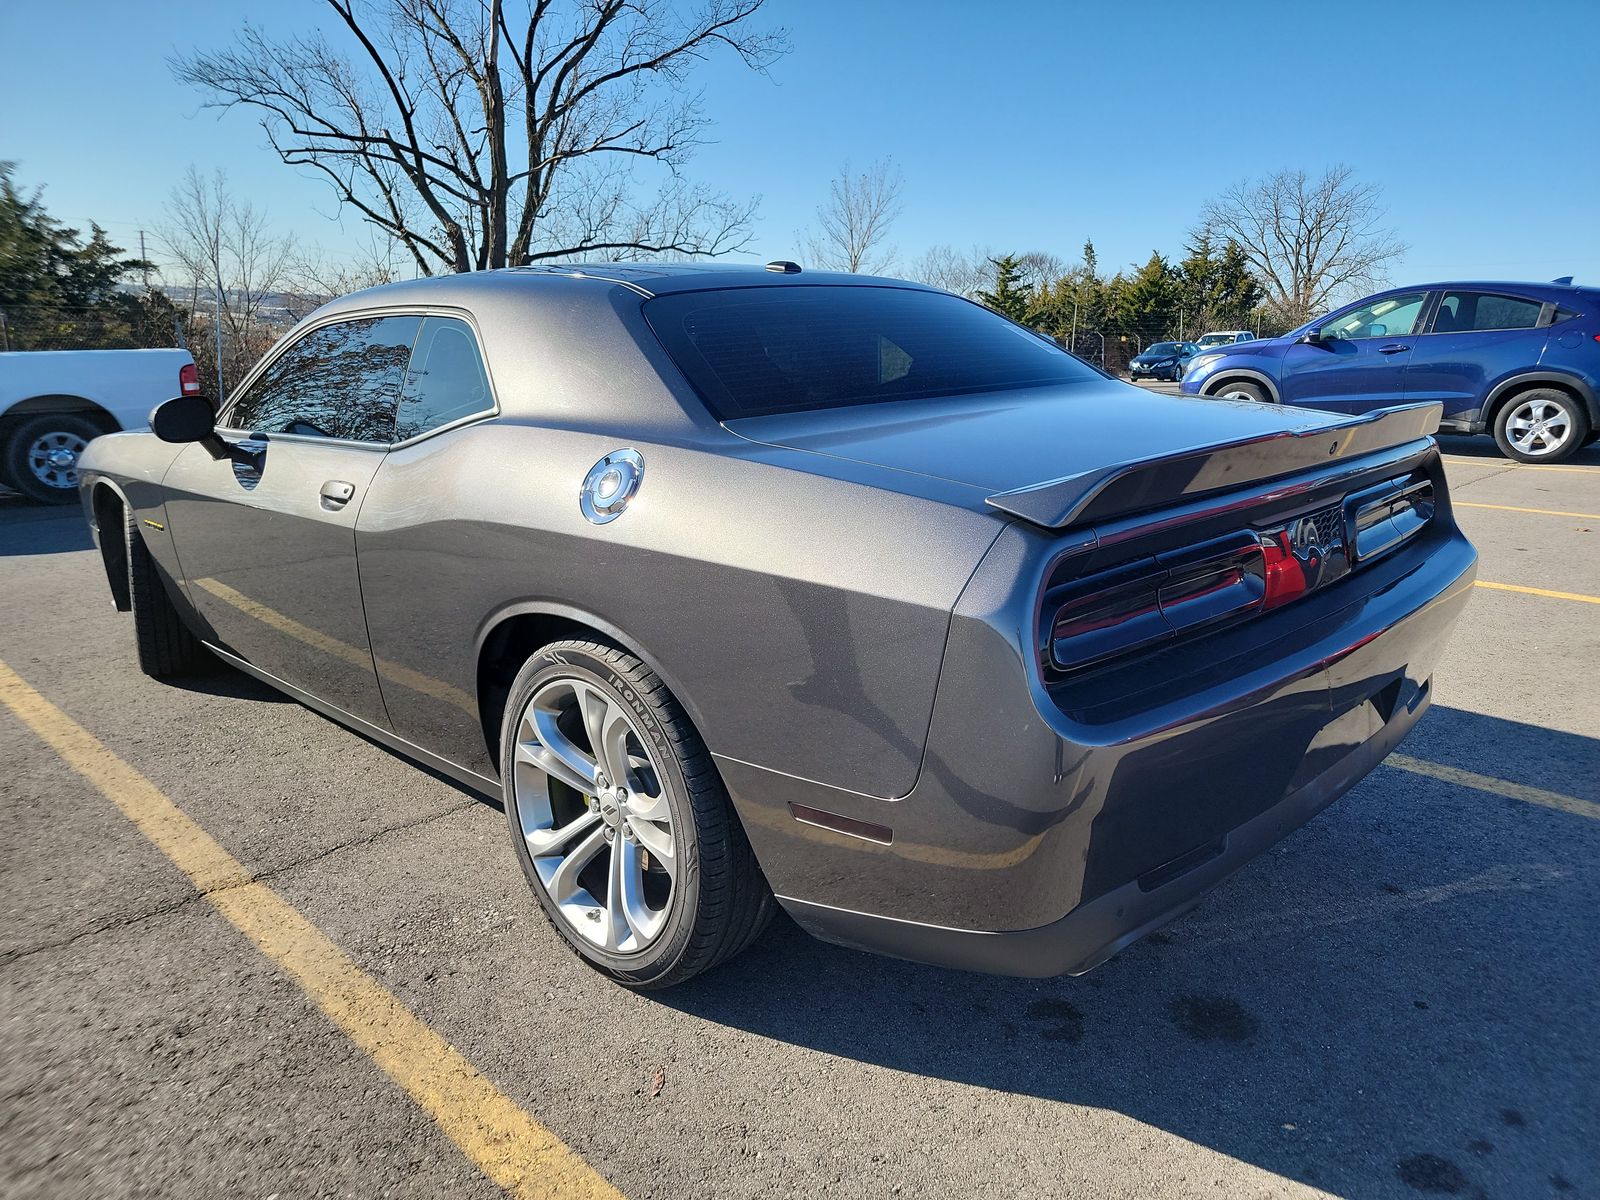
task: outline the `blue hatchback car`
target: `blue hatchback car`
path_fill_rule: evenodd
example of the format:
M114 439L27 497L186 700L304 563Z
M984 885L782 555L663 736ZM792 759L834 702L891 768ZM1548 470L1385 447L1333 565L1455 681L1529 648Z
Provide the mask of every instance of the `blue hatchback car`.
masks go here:
M1600 437L1600 289L1575 287L1565 278L1548 284L1494 283L1444 283L1393 289L1351 304L1279 337L1230 345L1195 356L1182 378L1182 393L1284 403L1360 414L1400 402L1442 401L1442 430L1466 433L1492 432L1504 454L1523 462L1556 462Z

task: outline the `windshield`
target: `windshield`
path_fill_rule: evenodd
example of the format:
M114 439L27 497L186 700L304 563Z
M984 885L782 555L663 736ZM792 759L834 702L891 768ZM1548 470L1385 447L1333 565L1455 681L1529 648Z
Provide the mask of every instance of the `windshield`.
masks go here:
M1233 342L1233 335L1229 334L1209 334L1204 336L1199 340L1198 344L1201 348L1210 346L1229 344Z
M1144 351L1145 355L1154 357L1179 355L1182 351L1182 344L1174 342L1160 342L1152 345Z
M1102 377L1054 344L972 302L937 292L878 286L787 285L674 293L645 301L641 311L671 357L714 414L721 419L1097 380Z

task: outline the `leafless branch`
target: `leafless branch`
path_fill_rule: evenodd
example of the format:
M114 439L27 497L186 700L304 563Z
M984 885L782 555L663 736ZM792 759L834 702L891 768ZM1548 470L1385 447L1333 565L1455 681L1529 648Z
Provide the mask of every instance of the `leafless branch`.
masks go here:
M830 185L829 201L816 212L816 230L805 239L813 265L826 269L860 273L881 273L893 267L894 255L884 244L901 209L900 197L903 175L887 160L880 160L859 174L853 174L848 162Z
M270 145L286 164L309 167L328 181L339 201L401 246L422 272L484 269L582 253L718 255L746 242L754 206L685 185L679 173L708 126L699 96L687 86L698 65L715 53L732 53L751 69L764 70L788 48L785 33L755 24L766 0L703 0L692 10L667 0L327 0L346 50L314 32L276 40L247 24L232 47L175 58L176 78L201 88L213 108L249 107L258 114ZM653 188L644 173L664 171L666 181ZM582 184L599 179L601 193L586 195Z
M1378 186L1358 182L1349 166L1333 166L1313 181L1304 170L1282 170L1257 180L1237 183L1202 209L1201 230L1219 242L1234 241L1240 246L1267 295L1267 302L1288 325L1296 325L1314 316L1350 293L1370 290L1386 281L1388 267L1405 253L1406 247L1382 224L1385 213Z

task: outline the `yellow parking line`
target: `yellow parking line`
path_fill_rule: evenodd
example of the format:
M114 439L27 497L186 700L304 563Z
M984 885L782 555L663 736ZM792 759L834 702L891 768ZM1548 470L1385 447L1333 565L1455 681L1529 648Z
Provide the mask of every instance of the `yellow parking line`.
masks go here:
M1476 580L1476 586L1484 588L1594 604L1600 604L1600 596L1595 596L1481 580Z
M1600 821L1600 804L1563 794L1425 761L1401 754L1391 754L1383 762L1391 767L1446 782Z
M1468 502L1452 498L1452 506L1459 507L1494 510L1592 520L1600 520L1600 514L1574 512L1472 502Z
M620 1193L552 1133L492 1084L452 1045L406 1009L395 996L364 971L294 907L261 882L156 787L0 661L0 702L111 802L192 881L201 894L269 959L289 974L326 1015L403 1089L487 1177L516 1198L620 1199Z

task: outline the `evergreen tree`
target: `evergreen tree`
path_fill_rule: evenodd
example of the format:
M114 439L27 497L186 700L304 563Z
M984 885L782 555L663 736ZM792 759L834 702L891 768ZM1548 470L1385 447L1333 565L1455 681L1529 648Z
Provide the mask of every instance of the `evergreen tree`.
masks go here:
M120 285L126 277L151 265L126 256L96 224L86 242L78 230L64 226L47 213L37 192L26 196L15 186L13 163L0 161L0 309L5 311L10 349L64 347L83 348L151 344L146 330L165 331L153 344L173 345L173 306L155 292L141 299L123 292Z
M1114 280L1113 316L1120 331L1138 335L1142 343L1157 340L1174 332L1181 292L1178 274L1158 252L1153 252L1147 263L1126 280L1120 275Z
M979 292L975 295L979 302L1018 323L1026 323L1036 308L1036 297L1023 283L1024 264L1018 255L1010 254L990 259L995 271L995 281L992 290Z
M1185 258L1178 267L1181 310L1189 330L1202 332L1206 329L1244 327L1262 298L1261 289L1250 272L1247 258L1236 242L1228 241L1219 252L1210 235L1203 230L1193 234Z

